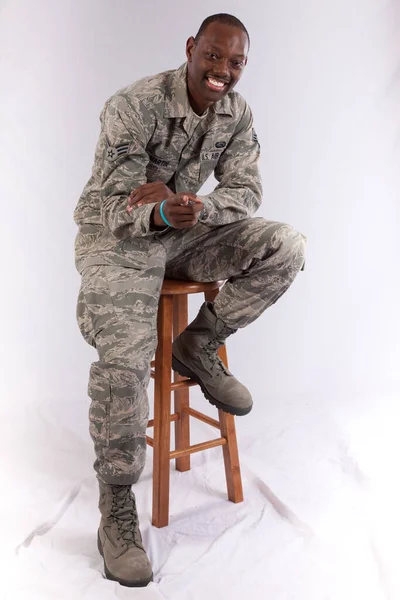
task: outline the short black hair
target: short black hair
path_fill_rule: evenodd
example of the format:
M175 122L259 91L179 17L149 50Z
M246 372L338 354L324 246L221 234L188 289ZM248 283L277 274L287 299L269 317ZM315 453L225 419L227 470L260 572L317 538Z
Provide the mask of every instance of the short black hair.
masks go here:
M250 48L250 37L248 31L244 25L239 19L232 15L225 13L220 13L209 16L202 23L194 39L197 44L199 39L206 29L210 24L216 22L228 25L234 27L238 28L244 32L247 36L249 45Z

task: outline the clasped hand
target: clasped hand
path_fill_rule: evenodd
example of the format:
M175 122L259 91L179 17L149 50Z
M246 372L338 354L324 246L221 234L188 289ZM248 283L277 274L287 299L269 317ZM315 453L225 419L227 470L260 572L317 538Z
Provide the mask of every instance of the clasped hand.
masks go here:
M194 194L187 192L174 193L161 181L144 184L135 189L129 196L127 210L130 214L137 207L151 203L157 203L154 212L154 222L158 227L167 226L162 218L160 212L160 204L164 199L163 212L165 217L172 226L178 229L191 227L197 223L200 213L204 207L202 201Z

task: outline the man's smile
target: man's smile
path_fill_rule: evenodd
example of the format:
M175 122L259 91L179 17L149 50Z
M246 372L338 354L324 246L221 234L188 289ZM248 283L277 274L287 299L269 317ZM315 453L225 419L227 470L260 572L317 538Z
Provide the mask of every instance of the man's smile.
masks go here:
M207 77L206 78L206 83L207 85L211 90L219 92L224 91L228 84L226 81L221 81L223 80L213 77L209 76Z

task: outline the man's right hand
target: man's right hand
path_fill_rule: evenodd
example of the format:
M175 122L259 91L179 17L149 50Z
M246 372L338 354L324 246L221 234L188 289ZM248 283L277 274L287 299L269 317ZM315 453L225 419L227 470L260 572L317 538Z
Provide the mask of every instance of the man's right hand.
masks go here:
M181 229L191 227L197 223L201 211L203 210L204 206L201 200L194 194L185 192L181 192L176 194L169 196L163 206L163 211L166 218L174 228ZM160 202L154 207L154 222L156 226L161 227L166 225L160 214Z

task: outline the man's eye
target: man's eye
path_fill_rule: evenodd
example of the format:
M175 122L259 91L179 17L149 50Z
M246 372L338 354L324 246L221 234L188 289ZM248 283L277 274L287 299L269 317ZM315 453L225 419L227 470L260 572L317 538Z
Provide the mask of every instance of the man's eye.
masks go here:
M217 59L217 55L214 53L209 53L208 56L213 59Z
M241 61L234 61L233 65L234 65L235 68L242 68L244 65L245 64Z

